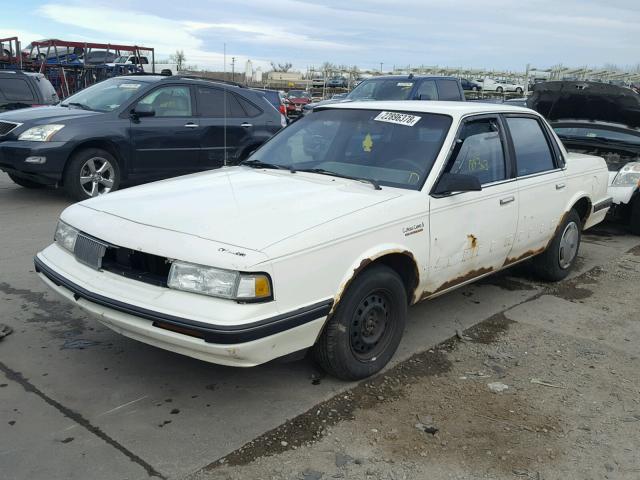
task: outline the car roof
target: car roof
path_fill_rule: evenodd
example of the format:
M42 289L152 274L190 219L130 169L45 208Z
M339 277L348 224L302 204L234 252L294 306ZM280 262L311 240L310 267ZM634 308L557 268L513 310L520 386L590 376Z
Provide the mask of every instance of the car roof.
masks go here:
M474 102L444 101L407 100L405 101L371 101L328 104L317 107L317 109L343 109L384 110L418 112L424 113L443 114L456 117L462 117L470 114L497 113L524 113L540 115L536 112L527 108L509 105Z

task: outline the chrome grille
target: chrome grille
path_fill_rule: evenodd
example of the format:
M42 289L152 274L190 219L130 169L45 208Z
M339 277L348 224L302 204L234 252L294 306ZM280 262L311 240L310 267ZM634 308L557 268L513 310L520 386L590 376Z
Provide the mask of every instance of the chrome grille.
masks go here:
M3 136L9 133L19 126L21 124L17 123L4 121L0 121L0 136Z
M102 260L105 254L108 244L99 241L82 234L78 234L74 248L74 253L77 260L86 265L97 270L101 268L102 264Z

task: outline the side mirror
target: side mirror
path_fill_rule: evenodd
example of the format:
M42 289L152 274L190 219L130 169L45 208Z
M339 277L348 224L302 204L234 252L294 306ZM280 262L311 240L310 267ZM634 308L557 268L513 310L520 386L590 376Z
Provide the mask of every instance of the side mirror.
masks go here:
M155 111L152 105L148 104L138 104L133 111L133 113L137 118L150 117L155 116Z
M434 189L433 193L439 195L443 195L455 192L480 191L482 188L479 179L472 175L452 173L444 173L441 177Z

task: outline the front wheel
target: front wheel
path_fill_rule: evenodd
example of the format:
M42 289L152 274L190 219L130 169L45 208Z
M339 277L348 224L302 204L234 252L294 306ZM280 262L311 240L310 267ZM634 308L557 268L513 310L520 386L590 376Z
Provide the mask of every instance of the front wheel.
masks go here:
M564 218L546 251L534 258L532 262L534 270L541 279L548 281L558 281L564 279L569 273L576 261L581 239L582 222L579 215L575 210L571 210Z
M376 265L366 270L355 278L325 326L324 330L314 348L314 355L321 367L329 373L343 380L355 380L365 378L379 371L389 362L399 345L405 326L407 311L407 295L403 282L396 272L383 265Z
M120 182L120 171L118 163L112 155L105 150L94 148L79 151L74 155L65 169L64 178L64 187L68 194L74 199L79 201L105 194L118 189Z
M517 88L515 89L517 90L515 90L517 94L521 94L523 93L523 89L519 87Z
M504 91L502 87L497 87L496 90L496 92L501 94Z

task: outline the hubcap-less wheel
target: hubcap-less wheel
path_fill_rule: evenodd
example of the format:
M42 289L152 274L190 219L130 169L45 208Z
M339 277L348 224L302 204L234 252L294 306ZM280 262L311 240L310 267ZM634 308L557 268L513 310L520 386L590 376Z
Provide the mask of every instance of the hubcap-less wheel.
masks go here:
M574 260L578 250L579 230L575 222L570 222L566 226L561 238L559 246L559 264L562 269L566 269L570 267Z
M115 170L112 164L106 159L99 157L94 157L87 160L82 166L80 170L80 184L83 190L88 196L93 197L108 193L112 190L115 178Z
M374 291L362 299L355 312L352 319L350 329L350 342L351 348L356 357L363 361L368 361L373 360L384 350L389 339L391 329L389 327L391 308L391 302L388 295L383 291Z

